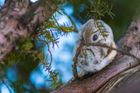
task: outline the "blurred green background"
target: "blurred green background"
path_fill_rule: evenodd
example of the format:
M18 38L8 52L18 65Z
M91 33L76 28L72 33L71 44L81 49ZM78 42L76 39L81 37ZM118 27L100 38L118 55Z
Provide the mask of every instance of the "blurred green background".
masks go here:
M140 4L140 0L105 0L108 1L111 6L112 4L112 11L114 14L113 18L112 18L107 15L103 17L102 16L102 20L103 20L109 24L112 28L114 32L115 38L115 40L117 40L124 34L128 27L131 21L133 20L134 16L140 15L135 13L137 12L138 14L140 11L140 7L139 9ZM88 19L87 14L89 12L87 8L88 7L92 4L89 2L93 2L96 0L70 0L70 2L73 6L74 4L74 13L73 15L79 20L83 23Z

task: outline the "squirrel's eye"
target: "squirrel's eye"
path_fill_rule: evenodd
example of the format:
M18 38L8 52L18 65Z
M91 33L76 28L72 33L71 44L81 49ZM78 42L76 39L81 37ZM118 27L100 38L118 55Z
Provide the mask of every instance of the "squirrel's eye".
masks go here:
M92 36L94 37L93 38L92 37L93 41L95 41L99 38L98 37L96 34Z

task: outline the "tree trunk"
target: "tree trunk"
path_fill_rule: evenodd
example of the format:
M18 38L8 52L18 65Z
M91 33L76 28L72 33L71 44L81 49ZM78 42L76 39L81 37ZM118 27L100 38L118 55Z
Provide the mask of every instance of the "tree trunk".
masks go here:
M104 69L102 71L98 72L90 77L84 79L79 81L74 81L70 83L65 85L58 89L54 91L51 92L54 93L139 93L140 89L139 87L140 85L140 65L139 67L140 60L135 59L134 57L125 55L118 52L118 53L116 57L112 63ZM124 36L118 43L118 48L124 51L126 51L140 59L140 19L137 19L133 21L129 27L127 32Z
M31 3L30 0L5 0L5 3L3 7L1 8L0 13L0 62L2 62L2 61L7 54L16 47L16 42L21 39L25 38L33 34L38 26L40 25L56 11L57 7L55 3L51 0L39 0L35 3ZM43 1L47 2L46 6L42 6L41 2L43 2ZM52 6L49 6L50 5Z

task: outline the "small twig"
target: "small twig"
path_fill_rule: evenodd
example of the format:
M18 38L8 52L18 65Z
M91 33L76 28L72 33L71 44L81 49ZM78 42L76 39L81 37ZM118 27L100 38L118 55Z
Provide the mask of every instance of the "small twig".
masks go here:
M50 46L48 44L48 51L50 55L50 60L49 64L50 62L49 66L53 65L52 64L52 54L50 50Z
M82 42L76 50L76 53L73 60L74 62L72 69L73 67L73 76L76 78L74 79L78 79L77 64L78 56L80 53L80 51L83 46Z
M3 84L7 87L10 93L12 93L11 89L10 88L3 79L1 80Z
M131 54L128 52L124 51L111 47L104 44L83 44L86 46L97 46L105 48L110 48L108 49L114 50L123 54L124 55L126 55L134 58L138 60L139 62L140 60L140 58L136 57L135 55Z

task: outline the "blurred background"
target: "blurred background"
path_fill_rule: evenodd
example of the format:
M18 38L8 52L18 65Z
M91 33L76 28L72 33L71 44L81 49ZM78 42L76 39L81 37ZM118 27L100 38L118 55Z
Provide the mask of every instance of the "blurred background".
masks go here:
M19 93L46 93L46 91L50 91L52 86L52 82L48 80L47 81L48 73L41 64L29 63L28 62L28 66L26 62L18 66L22 69L19 69L14 66L9 67L5 69L6 73L6 76L4 80L1 80L0 85L0 93L15 93L15 89L12 88L12 86L16 87L16 91L25 91L23 92L16 92ZM60 85L63 84L67 83L72 77L72 66L73 62L72 61L74 54L74 50L76 43L78 35L78 34L74 32L64 36L60 36L58 46L56 44L53 49L51 46L52 58L52 69L58 72ZM108 24L110 25L113 31L115 40L116 42L125 34L130 23L134 17L138 15L139 9L140 0L110 0L109 3L112 7L113 17L111 17L107 14L100 18L103 20ZM67 25L72 25L68 16L72 17L71 18L74 22L78 30L80 29L81 25L85 23L88 19L92 18L92 12L90 12L92 9L92 3L90 3L95 1L93 0L68 0L67 2L60 6L60 11L64 11L67 15L62 15L58 13L56 13L56 20L57 18L59 24L63 25L65 23L69 24ZM22 77L24 77L26 81L16 82ZM47 55L48 48L47 46L43 49L45 53ZM4 0L0 0L0 5L2 6L4 2ZM21 70L23 74L22 76L18 75ZM39 42L37 46L43 43ZM32 0L32 2L38 1L36 0ZM22 86L23 88L18 87L18 86ZM15 82L17 83L15 85L14 81ZM2 73L0 73L0 74L4 74Z

